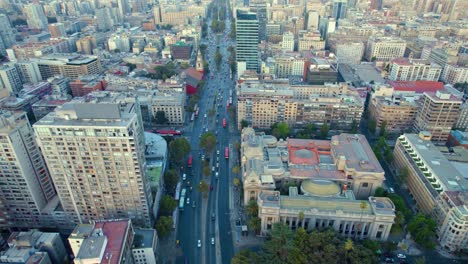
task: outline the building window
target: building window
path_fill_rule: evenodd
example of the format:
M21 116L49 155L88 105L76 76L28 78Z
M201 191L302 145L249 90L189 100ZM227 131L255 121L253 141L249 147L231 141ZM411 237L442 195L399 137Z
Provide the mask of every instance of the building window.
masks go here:
M367 188L368 187L368 183L364 183L363 182L362 187Z

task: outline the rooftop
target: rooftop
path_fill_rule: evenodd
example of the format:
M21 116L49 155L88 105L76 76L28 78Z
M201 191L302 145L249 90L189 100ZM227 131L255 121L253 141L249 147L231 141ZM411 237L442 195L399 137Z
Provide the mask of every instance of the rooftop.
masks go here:
M95 229L102 228L104 234L108 239L105 251L105 255L110 255L113 257L108 259L104 258L101 262L101 264L119 264L123 247L124 247L124 242L126 242L127 237L127 229L130 227L131 223L129 220L122 220L118 221L111 221L99 222L95 224Z
M145 248L152 248L153 246L153 241L155 240L155 236L156 234L154 229L146 229L140 228L138 229L134 229L135 234L134 238L133 247L134 249Z
M285 196L287 195L279 195L279 191L262 191L259 196L259 200L263 201L263 206L270 207L275 207L281 209L298 210L302 211L317 210L322 213L331 212L340 212L353 214L376 215L374 214L385 215L394 215L394 206L390 199L383 197L369 197L369 201L361 200L355 200L354 196L344 197L321 197L301 195ZM361 207L362 201L368 205L363 210Z
M439 90L443 90L445 85L441 82L431 81L389 81L389 84L393 87L395 91L404 91L417 93L430 92L435 92Z
M423 161L426 166L439 180L445 191L464 191L468 190L468 172L466 171L462 173L457 170L453 165L438 149L431 141L422 139L416 134L404 134L404 136L408 141L412 148Z

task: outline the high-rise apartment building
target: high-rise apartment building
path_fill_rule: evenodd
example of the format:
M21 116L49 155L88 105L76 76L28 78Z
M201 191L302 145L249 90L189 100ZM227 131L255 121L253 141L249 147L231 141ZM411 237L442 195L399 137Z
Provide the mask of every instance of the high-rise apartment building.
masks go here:
M406 46L406 42L403 40L398 38L390 37L371 36L368 41L366 49L365 56L368 61L389 61L396 58L404 57Z
M391 61L390 68L389 79L399 81L416 81L420 80L429 81L438 81L440 76L442 72L442 67L435 63L431 63L427 60L415 59L402 58L398 58Z
M42 79L37 63L33 61L25 60L20 62L16 62L16 66L18 70L19 70L21 74L22 82L26 84L35 84L41 81Z
M445 82L450 84L463 83L468 82L468 67L466 66L461 66L453 64L446 64L444 68L441 76L441 80Z
M131 218L136 224L150 226L152 222L151 210L153 201L150 186L147 182L145 170L145 140L139 104L137 99L133 104L128 102L117 94L101 93L80 97L57 108L39 121L34 126L43 154L48 166L63 208L66 214L72 217L75 223L86 223L90 220Z
M148 9L148 4L147 0L134 0L132 3L132 12L145 13Z
M7 15L3 14L0 14L0 38L1 38L3 43L4 43L5 48L9 48L10 47L15 43L15 39L14 28L11 24Z
M4 65L0 65L0 88L8 90L10 93L16 95L23 89L21 77L20 73L14 64L2 64Z
M421 105L416 116L414 126L414 130L418 132L423 131L427 131L431 133L433 141L445 142L447 139L452 128L459 117L462 100L449 92L445 90L439 90L436 92L425 92L421 100Z
M307 30L318 30L319 28L319 20L320 16L318 11L316 10L311 10L306 14L308 14L307 19Z
M288 31L288 32L283 33L282 42L281 46L283 50L288 51L294 51L294 35L292 32Z
M362 115L364 103L359 96L357 91L343 84L307 85L295 85L291 86L286 83L262 83L246 81L240 85L238 97L238 105L237 109L238 123L240 129L242 120L247 121L253 128L267 128L276 123L281 122L285 122L292 126L304 126L307 124L312 123L319 126L325 123L341 129L350 129L354 121L359 123Z
M107 7L103 7L105 8L100 8L95 10L97 27L99 31L107 31L111 29L114 25L114 22L111 15L111 10Z
M43 218L42 212L52 200L56 199L56 193L50 175L35 139L33 131L29 123L26 113L21 111L12 112L3 110L0 114L0 142L1 146L0 155L0 195L0 229L9 228L24 228L53 227L52 222Z
M48 28L48 23L47 18L44 13L42 5L38 3L33 3L26 5L23 10L23 12L27 20L28 27L32 29L35 29L44 30Z
M394 148L395 165L399 169L407 168L408 174L406 182L409 191L416 202L418 209L426 214L432 215L438 224L436 230L440 246L450 251L466 250L468 246L466 239L468 232L468 223L465 221L468 217L467 207L468 183L466 170L461 170L456 166L457 162L452 163L439 150L431 141L431 134L425 131L418 134L404 134L399 137Z
M52 23L54 24L49 24L48 27L50 33L52 38L56 38L65 37L66 35L65 27L63 23Z
M258 53L259 31L259 22L255 13L237 10L236 29L236 58L238 62L246 62L246 70L252 70L259 71L259 57Z
M362 60L364 53L365 46L364 46L363 42L359 41L341 41L337 43L336 44L334 50L338 63L354 64L355 65L360 64Z
M127 14L130 13L130 7L128 1L129 0L117 0L118 9L120 18L122 20L124 20Z
M77 51L83 54L91 55L92 54L94 49L97 48L97 42L95 37L91 36L86 36L82 38L81 38L76 41Z

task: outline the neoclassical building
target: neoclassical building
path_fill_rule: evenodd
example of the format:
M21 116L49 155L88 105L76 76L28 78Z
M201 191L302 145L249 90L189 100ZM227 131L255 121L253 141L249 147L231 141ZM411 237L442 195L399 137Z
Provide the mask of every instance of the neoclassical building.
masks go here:
M246 205L249 200L256 200L262 190L275 190L283 186L290 184L300 185L304 180L326 180L337 184L342 190L352 190L356 199L366 199L374 194L376 188L381 186L385 178L383 170L366 139L363 135L353 134L342 134L334 136L329 140L314 140L296 139L278 140L270 135L258 134L251 128L244 128L242 132L241 155L241 161L244 189L244 201Z
M280 222L284 223L292 229L301 227L307 230L318 229L322 229L330 227L336 230L340 234L346 237L362 239L366 238L374 240L386 240L388 236L395 218L395 209L394 205L390 199L385 197L369 197L368 200L355 200L353 192L349 190L342 192L336 184L329 181L308 181L306 187L308 191L307 195L299 195L296 187L290 187L289 191L289 195L282 195L277 191L262 191L258 197L259 213L259 217L261 220L261 234L266 235L272 227L273 223Z

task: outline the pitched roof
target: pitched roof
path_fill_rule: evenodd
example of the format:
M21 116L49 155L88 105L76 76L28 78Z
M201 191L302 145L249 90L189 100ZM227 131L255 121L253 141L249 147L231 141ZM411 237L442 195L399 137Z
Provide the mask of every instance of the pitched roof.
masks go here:
M189 76L193 78L198 80L198 81L202 80L203 76L203 74L197 71L195 68L191 67L187 69L186 68L185 73L186 73L188 77Z

